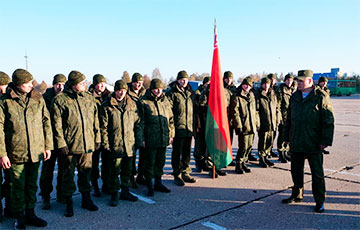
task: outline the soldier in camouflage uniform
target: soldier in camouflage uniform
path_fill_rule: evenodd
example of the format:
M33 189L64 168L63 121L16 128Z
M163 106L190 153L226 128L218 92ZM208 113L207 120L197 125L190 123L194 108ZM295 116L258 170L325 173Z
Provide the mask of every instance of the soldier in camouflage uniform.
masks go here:
M284 142L283 131L284 125L287 119L287 111L289 106L290 100L291 94L292 96L293 91L292 87L294 78L292 74L287 74L284 79L285 83L282 83L278 89L277 94L278 100L279 100L281 116L281 121L278 127L278 135L277 144L279 156L279 161L282 163L287 163L287 157L289 150L289 146Z
M270 74L266 75L268 76L266 77L270 79L270 87L269 91L273 91L276 94L278 90L278 88L276 84L277 80L277 78L275 74L270 73ZM277 157L279 156L275 153L274 153L272 149L273 149L274 140L275 140L277 133L277 126L275 130L272 137L273 137L272 146L270 150L270 155L266 156L269 158L273 157ZM277 106L280 108L279 99L278 102ZM279 114L275 115L278 116L282 116ZM272 92L271 94L273 94Z
M111 162L109 166L110 170L109 181L111 186L109 190L111 194L110 206L118 206L118 190L120 189L120 185L118 176L120 175L121 179L121 187L120 200L138 201L137 197L129 193L130 182L130 178L132 174L132 164L135 151L135 146L143 146L143 125L136 103L127 94L128 87L125 81L119 80L115 82L114 92L106 100L104 103L100 113L100 120L102 141L102 145L110 156Z
M144 81L144 80L143 76L139 73L134 73L132 77L131 83L128 84L128 89L127 93L131 100L132 100L136 103L138 111L140 114L141 117L142 115L142 107L140 101L141 97L145 95L146 90L143 85ZM144 147L142 146L136 146L135 153L134 151L133 164L132 175L130 179L131 186L134 188L138 188L135 182L134 181L134 177L136 174L136 151L138 148L139 152L138 169L138 174L136 178L136 182L140 184L145 184L144 172Z
M1 165L0 167L0 222L2 221L3 215L2 202L1 202L3 197L5 197L5 202L6 206L5 207L6 213L10 214L11 211L10 206L10 197L9 199L10 191L10 175L9 170L4 170L4 177L5 181L2 185L3 177L3 171ZM9 76L5 73L1 71L0 72L0 96L6 93L6 91L7 87L10 82L11 81Z
M100 188L99 190L98 180L100 177L99 167L100 155L101 154L102 165L101 166L101 175L103 183L103 188L105 192L110 185L105 182L109 176L109 164L111 160L107 158L107 156L103 153L102 148L98 148L100 149L94 151L92 157L91 183L93 188L93 194L96 198L101 196ZM104 76L100 74L93 75L93 82L89 88L89 92L94 96L97 106L99 112L101 105L105 100L111 93L106 87L106 80Z
M50 195L53 189L52 185L55 165L56 161L58 162L57 177L57 181L56 188L57 192L56 196L58 201L63 202L61 187L62 181L62 164L63 160L62 155L61 157L59 153L56 149L52 151L51 156L49 160L44 162L42 166L41 174L40 179L40 187L42 199L42 209L47 210L51 208L50 203ZM46 91L43 95L47 108L50 112L51 108L51 105L53 98L64 90L64 86L66 82L66 77L62 74L56 74L53 79L53 87L46 90Z
M319 78L318 82L318 86L327 93L328 93L329 97L330 95L330 91L327 87L328 79L325 77L323 76Z
M166 94L171 104L174 116L175 136L173 143L173 150L171 160L172 167L173 169L174 183L179 186L183 186L187 183L196 183L196 179L189 175L192 171L190 167L191 145L194 127L194 103L195 95L191 87L188 83L188 74L184 71L180 71L177 76L177 80L170 84L170 90Z
M12 83L10 83L6 94L1 95L0 102L0 159L2 167L6 169L10 169L11 195L11 199L12 211L17 219L14 226L15 229L25 229L25 224L40 227L45 227L48 223L36 216L34 209L36 202L37 183L39 166L42 159L47 160L50 158L53 147L53 141L50 117L44 100L42 96L38 91L34 90L32 85L33 77L28 71L21 69L16 69L12 76Z
M230 105L230 101L232 96L237 93L237 88L234 83L234 79L233 74L231 71L226 71L225 73L224 71L223 79L224 87L227 94L228 94L226 98L228 101L228 103L226 104ZM228 119L229 123L229 127L231 142L232 144L233 138L234 128L232 124L231 123L230 106L228 106L227 109Z
M312 176L312 191L316 204L315 211L320 213L324 211L325 193L325 184L323 168L323 156L322 151L328 146L332 146L334 131L334 115L329 95L319 87L313 85L313 72L310 70L300 70L298 73L298 91L293 94L290 100L290 104L284 129L284 141L290 143L291 159L291 173L294 184L291 196L281 201L285 203L301 202L303 198L304 174L304 165L305 159L308 159Z
M162 192L168 193L171 191L163 185L161 179L163 172L163 168L165 164L166 154L166 147L173 142L173 138L175 134L173 116L171 105L169 101L163 92L163 84L160 79L153 79L150 84L150 89L147 90L141 101L143 109L145 150L144 169L144 175L148 189L147 196L154 196L154 190ZM153 182L154 177L155 181Z
M65 90L54 98L51 112L53 124L55 146L64 157L62 186L63 192L66 202L66 209L64 215L70 218L74 213L72 196L76 189L74 181L75 169L78 168L78 184L79 190L82 195L82 208L92 211L97 211L98 207L92 202L90 194L91 188L90 181L90 177L92 165L92 153L96 150L100 148L101 139L100 134L98 116L98 111L95 99L90 93L86 91L86 80L84 75L77 71L71 71L68 77L68 80L65 86Z
M246 162L250 153L251 153L255 134L259 125L259 121L258 114L256 108L256 99L254 95L251 91L252 85L253 87L253 82L251 78L247 76L242 82L238 89L237 93L232 97L231 104L231 108L232 124L234 125L235 131L238 136L238 143L239 147L238 152L236 158L236 165L235 172L239 174L243 174L244 172L249 173L251 170L246 166Z
M266 158L271 155L270 154L273 144L274 139L273 136L278 124L278 105L277 98L274 91L270 89L270 84L271 82L269 78L266 77L261 79L261 86L258 91L257 98L258 107L259 111L260 127L258 133L259 138L258 145L259 165L265 168L268 166L273 166L274 164Z

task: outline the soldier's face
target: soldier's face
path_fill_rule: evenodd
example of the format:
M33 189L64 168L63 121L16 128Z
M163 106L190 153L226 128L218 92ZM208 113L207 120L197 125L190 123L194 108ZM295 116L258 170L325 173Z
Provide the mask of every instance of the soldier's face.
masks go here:
M187 78L183 78L178 80L177 79L178 84L183 88L185 88L186 87L188 83L188 79Z
M262 90L265 90L267 92L270 88L270 83L265 83L260 86L264 89Z
M115 92L115 96L117 100L121 101L125 96L127 92L127 90L125 89L121 89L116 91Z
M101 82L97 84L96 83L95 88L96 92L101 93L105 91L106 86L104 82Z
M231 77L227 78L226 78L223 80L227 83L225 84L231 85L234 81L235 80Z
M138 81L136 82L132 82L132 86L134 90L140 90L141 89L143 85L143 81Z
M32 80L28 82L20 85L16 86L20 91L24 93L28 93L33 89L33 85L32 82L34 82Z
M82 80L84 81L80 82L77 84L73 86L72 87L73 90L77 92L82 92L86 90L86 80Z
M288 78L285 82L285 83L288 87L292 87L291 86L293 83L293 79L292 78Z
M59 94L59 93L63 92L65 83L61 82L59 82L53 85L53 86L55 94Z
M151 91L156 97L160 97L163 91L163 89L162 88L158 88L156 89L152 89Z
M242 86L241 86L244 91L249 92L251 90L251 86L247 84L242 84Z
M313 82L312 78L307 78L303 79L304 80L300 79L298 81L298 85L297 89L301 91L303 91L307 89L312 87L313 83Z
M0 85L0 95L6 93L7 85Z
M327 86L327 82L322 82L318 84L322 87L322 88Z

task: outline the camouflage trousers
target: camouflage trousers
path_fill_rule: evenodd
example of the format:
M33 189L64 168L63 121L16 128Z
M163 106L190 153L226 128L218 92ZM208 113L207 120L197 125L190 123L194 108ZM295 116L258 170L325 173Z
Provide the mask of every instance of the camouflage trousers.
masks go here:
M75 171L76 167L78 171L78 186L80 193L89 192L93 189L90 184L90 178L92 166L92 153L84 153L82 154L71 154L67 155L64 159L63 168L63 177L62 182L63 196L66 197L72 196L76 190L76 186L74 181Z
M254 134L249 134L243 135L245 134L241 133L238 136L238 149L236 158L236 162L238 162L242 163L247 161L248 159L249 154L251 154L254 138Z
M132 167L133 157L129 157L125 157L112 159L111 164L109 171L110 173L109 182L108 184L110 185L109 190L110 193L113 193L117 191L121 188L129 188L130 186L130 178L132 174ZM121 183L120 185L119 178L119 174L121 179Z
M284 125L281 125L281 123L278 127L278 131L277 148L279 153L284 151L288 152L290 149L289 145L287 144L285 144L284 139L284 133L283 128L284 130Z
M35 207L36 201L36 193L38 188L37 185L38 174L40 162L33 163L29 161L28 163L18 164L12 163L10 170L10 178L11 196L10 196L12 208L13 213L24 211L26 209L31 209Z
M206 152L207 148L206 150L205 132L205 129L201 129L200 132L197 132L195 138L194 137L195 141L194 151L193 155L196 163L199 164L201 163L199 162L205 162L206 158L207 160Z
M274 138L273 139L274 133L274 131L270 131L266 132L258 132L258 138L259 136L258 145L258 155L264 157L270 155L270 152L272 149Z
M303 189L304 185L304 167L305 159L308 159L312 177L312 192L316 203L324 203L325 199L325 182L323 168L323 154L320 153L316 154L310 154L299 152L292 152L291 159L291 172L293 183L294 183L293 192L297 194Z
M111 152L103 150L101 153L101 163L102 161L101 168L101 172L102 188L106 190L108 190L111 185L110 183L109 185L110 172L110 168L112 163L112 159Z
M43 162L42 167L40 178L40 185L41 195L44 197L50 197L50 195L53 189L53 181L54 171L56 162L56 160L58 164L57 171L57 185L56 183L57 197L60 201L61 200L62 186L63 158L65 158L58 153L60 152L53 150L55 151L51 151L51 156L48 160Z
M160 178L163 174L163 168L165 164L166 154L166 147L159 147L157 148L145 148L144 167L144 175L146 180L150 180L153 178Z
M142 147L138 148L137 147L139 154L138 167L136 171L136 157L135 154L133 158L132 169L132 176L135 176L138 172L138 175L143 176L144 174L144 155L145 149ZM135 149L135 153L136 155L136 151Z
M173 170L173 176L177 176L181 174L190 174L192 171L190 167L191 142L192 138L192 137L175 137L172 145L173 149L172 153L171 162Z

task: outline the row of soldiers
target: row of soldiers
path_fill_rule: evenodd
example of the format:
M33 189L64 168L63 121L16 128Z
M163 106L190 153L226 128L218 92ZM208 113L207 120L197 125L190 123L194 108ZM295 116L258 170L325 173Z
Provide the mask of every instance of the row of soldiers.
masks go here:
M5 180L3 188L6 200L5 215L14 215L16 228L25 228L25 224L41 227L47 225L46 221L37 217L34 212L36 197L39 162L44 159L40 179L40 185L43 209L50 209L50 196L55 165L58 161L57 192L57 200L66 204L65 216L70 217L74 214L72 196L76 189L74 181L75 167L78 171L78 186L82 196L82 207L92 211L99 210L90 197L91 189L94 196L101 196L98 180L100 178L99 165L101 155L101 169L102 191L111 195L110 206L117 206L119 199L133 201L139 199L129 192L129 186L137 187L136 183L147 185L147 196L153 196L155 191L169 193L169 189L163 185L161 179L165 162L166 147L172 143L173 149L171 160L173 171L174 183L179 186L196 182L195 178L191 176L190 159L192 137L195 136L195 148L194 155L197 171L208 170L211 165L211 160L206 150L205 137L205 126L210 78L205 78L202 85L195 93L188 83L188 75L184 70L178 73L176 81L172 82L165 94L164 85L159 79L152 79L149 91L144 89L142 74L135 73L130 84L120 80L116 81L113 94L106 89L106 78L98 73L93 78L93 83L86 92L86 80L84 75L77 71L72 71L67 78L61 74L54 75L53 85L42 97L32 86L33 76L26 70L18 69L12 74L12 83L6 74L1 71L0 127L1 134L0 145L1 164L4 169ZM288 74L276 94L274 89L275 75L271 74L261 80L261 87L259 91L254 90L251 77L245 78L239 87L233 86L233 74L229 71L224 73L224 80L231 134L235 131L239 139L239 149L236 159L236 173L251 172L245 163L250 156L255 132L259 134L259 163L262 167L273 166L272 162L267 159L273 145L274 133L280 124L278 141L280 160L285 161L286 144L280 139L282 122L286 117L281 112L281 106L288 107L288 101L294 89L292 75ZM139 149L138 171L136 171L136 153ZM216 169L216 175L227 175L220 169ZM121 188L120 197L117 191Z

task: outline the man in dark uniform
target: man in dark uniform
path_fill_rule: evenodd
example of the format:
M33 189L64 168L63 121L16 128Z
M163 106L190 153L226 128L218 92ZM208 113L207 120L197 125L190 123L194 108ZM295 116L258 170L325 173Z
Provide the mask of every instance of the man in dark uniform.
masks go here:
M103 185L105 191L110 185L106 183L107 180L105 179L109 177L109 165L108 165L110 161L105 154L102 153L102 148L100 147L99 149L94 151L92 157L91 183L93 188L93 195L100 198L101 194L98 183L98 179L100 178L99 166L100 158L101 153L102 166L101 164L101 174ZM106 80L104 76L100 74L93 75L93 82L89 88L89 92L94 96L98 110L99 112L101 105L105 100L111 93L106 87Z
M284 129L284 141L290 143L291 157L291 174L294 185L292 189L292 195L288 198L281 201L284 203L301 202L303 198L304 174L304 165L305 159L308 159L312 176L312 191L316 204L315 211L320 213L324 211L325 193L325 182L323 168L323 156L322 151L328 146L332 146L334 131L334 115L329 95L319 87L313 85L313 72L310 70L300 70L298 73L298 91L293 94L290 100L290 105L288 111L288 118L286 121Z
M72 196L76 189L76 186L74 182L75 168L78 168L78 184L79 190L82 195L82 208L92 211L97 211L98 207L93 202L91 198L90 192L92 188L90 184L90 177L92 165L92 153L96 150L100 148L101 139L99 127L98 115L98 111L95 99L90 93L86 91L86 79L84 75L78 71L71 71L68 77L68 80L65 86L65 90L54 98L51 110L54 132L54 141L56 147L64 157L63 168L63 178L62 183L63 195L66 201L66 209L64 215L71 218L74 214Z
M34 209L36 204L37 183L40 160L44 159L45 161L50 158L53 147L53 138L52 134L50 116L44 100L42 96L38 91L34 90L32 85L33 77L28 71L21 69L16 69L12 76L12 81L9 85L7 92L0 97L0 161L2 168L10 169L11 193L11 201L12 211L16 218L14 229L25 229L25 225L32 225L38 227L46 227L48 222L36 216Z
M226 104L230 105L230 100L233 95L236 94L237 90L237 88L234 83L234 77L232 72L230 71L226 71L225 73L224 71L223 79L224 87L227 92L226 93L226 98L228 101L228 103ZM231 144L233 139L234 128L232 124L231 123L230 106L228 106L227 109L229 125L229 130L230 132Z
M144 81L144 80L143 76L139 73L134 73L132 77L131 83L128 83L128 88L127 93L131 100L132 100L136 103L137 107L140 117L141 120L142 118L142 107L140 101L141 97L145 95L146 90L143 85ZM135 150L133 159L132 176L131 175L130 180L131 186L134 188L138 188L137 187L136 183L141 184L145 184L145 180L143 171L144 169L144 147L142 146L136 146L136 150ZM136 173L136 151L138 149L139 150L138 169ZM134 178L136 174L137 172L138 174L136 178L136 182L135 184Z
M10 196L10 178L9 170L4 170L4 182L2 185L3 177L2 168L0 165L0 223L2 220L3 215L2 202L2 198L5 197L5 212L7 216L11 216L10 200L9 196ZM6 91L7 87L11 80L9 76L5 73L1 71L0 72L0 96L6 93Z
M174 116L175 136L173 143L173 150L171 160L173 171L174 183L179 186L183 186L187 183L196 183L196 179L189 175L192 171L190 167L191 145L194 127L194 103L195 95L188 82L188 74L184 71L180 71L177 76L177 80L170 85L170 89L166 94L171 104Z
M56 149L52 151L51 158L43 163L41 172L40 181L40 187L42 199L42 209L46 210L50 209L50 195L53 189L52 185L55 165L58 160L58 168L57 181L56 188L57 192L56 196L58 201L63 202L61 187L62 181L62 164L63 160ZM59 94L64 90L64 86L66 82L66 77L62 74L56 74L53 79L53 87L46 90L46 91L43 95L47 108L50 112L51 108L51 104L54 97Z

